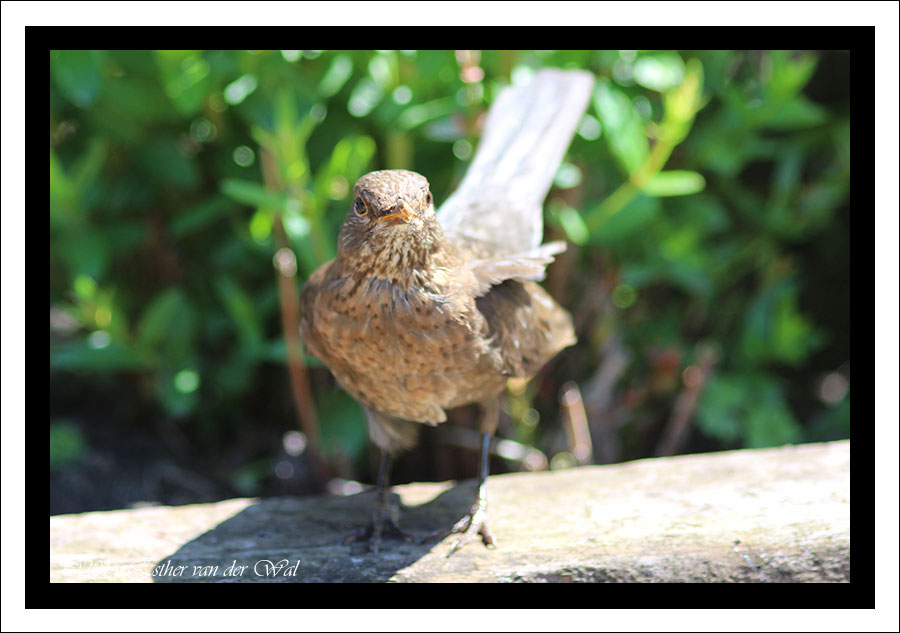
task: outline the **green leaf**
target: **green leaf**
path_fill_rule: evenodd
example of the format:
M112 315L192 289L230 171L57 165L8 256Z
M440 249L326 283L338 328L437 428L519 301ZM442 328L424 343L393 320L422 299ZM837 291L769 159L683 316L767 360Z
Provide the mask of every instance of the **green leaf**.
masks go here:
M93 186L99 179L106 162L108 145L103 139L92 138L86 151L73 163L70 175L72 184L79 195L84 196L89 187Z
M698 426L702 432L723 442L729 444L737 441L741 435L742 421L747 395L742 379L726 375L714 375L704 389L698 408Z
M323 451L328 454L342 454L352 459L361 455L365 450L368 443L368 429L366 421L360 406L355 400L343 391L331 391L320 397L316 402L320 420L324 422L321 426L321 440Z
M792 130L812 127L824 123L827 119L826 111L820 106L801 97L780 105L771 112L767 112L765 117L759 117L758 124L777 130Z
M319 214L325 209L329 200L338 197L342 198L348 196L353 185L369 164L375 152L375 142L370 136L354 136L342 138L333 149L327 165L318 172L315 179L314 188L315 207Z
M652 196L679 196L697 194L705 189L705 180L702 175L694 171L682 170L671 170L657 173L650 177L642 188L643 193Z
M96 100L102 84L102 67L104 59L104 52L97 50L57 50L50 53L50 66L51 74L62 94L71 102L82 109L91 106Z
M381 102L384 97L384 91L381 86L369 77L362 77L355 85L351 92L349 100L347 104L347 109L352 116L360 118L366 116Z
M52 423L49 429L50 446L49 451L50 471L58 471L75 462L82 457L87 447L80 429L72 423L66 420L59 420Z
M129 348L115 342L99 349L90 346L85 339L57 346L51 346L50 355L50 370L76 370L106 373L144 369L150 366L145 359Z
M671 203L677 214L678 220L695 226L705 235L723 233L733 226L728 211L718 195L707 192L688 199L682 198L675 198Z
M574 244L581 245L586 244L590 237L590 233L586 224L580 213L575 209L564 203L559 204L553 204L551 207L551 217L556 220L565 232L568 239Z
M214 378L212 382L219 391L226 397L237 397L248 391L253 385L253 380L257 365L257 357L254 349L241 348L224 362L220 364L213 369Z
M787 103L795 99L812 77L818 65L817 55L806 53L797 54L789 51L779 50L774 50L769 53L769 59L771 63L771 73L766 88L772 100L781 103Z
M144 356L157 358L160 365L168 368L172 371L180 370L193 350L195 331L194 310L184 293L178 288L173 287L165 290L158 294L145 309L137 326L136 346Z
M713 289L712 281L709 273L704 266L694 261L677 260L666 262L663 266L663 278L667 279L673 286L682 288L692 294L708 300Z
M76 232L70 233L64 238L51 241L51 255L58 255L66 264L73 278L80 274L86 275L96 280L102 280L108 268L110 249L111 245L103 237L100 232L86 228Z
M50 189L49 193L50 213L51 223L57 223L61 225L72 221L78 215L77 200L75 193L75 189L55 152L51 147L50 151L49 180Z
M83 123L89 125L94 135L116 144L124 144L135 153L161 130L171 125L179 115L173 111L172 105L159 84L155 63L146 71L126 72L116 64L111 66L118 72L104 80L102 94L95 104L85 115ZM187 122L177 125L182 129L187 129ZM138 54L142 51L131 51Z
M812 418L809 429L809 441L832 441L850 437L850 398L849 393L835 406L828 407Z
M88 191L97 185L106 162L108 144L103 140L95 137L90 140L87 148L72 164L68 174L52 147L50 151L50 218L54 223L71 225L82 221Z
M730 445L740 440L747 447L760 448L798 442L802 439L802 431L788 407L779 384L776 380L764 374L747 373L715 374L704 389L698 408L697 424L700 430L706 434Z
M169 229L176 238L183 238L208 227L224 216L236 206L223 196L214 195L194 205L187 207L170 222Z
M572 207L566 206L561 211L559 215L559 221L570 241L578 245L582 245L588 242L589 236L589 232L585 223L580 213Z
M238 492L241 496L256 496L262 488L264 479L269 476L273 469L274 461L272 458L264 458L244 465L234 471L230 477L230 483Z
M194 411L199 402L199 393L195 390L187 393L182 390L178 389L176 378L177 373L170 369L164 369L156 373L154 384L157 397L168 414L176 418L185 417Z
M788 407L781 388L776 379L763 375L757 375L750 385L752 398L748 400L744 430L746 445L751 448L759 448L797 442L801 439L801 430Z
M669 53L643 54L635 61L633 69L633 77L636 83L654 91L663 92L681 84L685 71L685 64L679 54L673 52Z
M593 102L603 128L603 133L612 154L630 175L637 171L644 163L649 152L649 143L643 128L643 122L627 96L607 81L599 81L594 92Z
M591 240L603 244L612 245L624 241L651 224L660 212L660 204L657 198L639 194L632 199L626 206L609 217L603 216L603 206L596 207L587 215L586 222L590 230Z
M409 131L427 122L448 116L457 111L459 107L454 97L446 97L429 101L425 103L411 106L402 111L394 121L395 127L402 131Z
M778 401L773 403L765 402L756 407L750 408L746 413L746 447L751 448L760 448L783 445L798 442L800 435L800 430L791 413L784 404L779 395Z
M284 212L289 198L284 194L269 191L260 183L241 179L227 178L222 181L220 188L222 193L237 202L253 207L265 207L280 213Z
M267 342L260 350L258 356L259 360L287 366L287 347L283 337L275 340ZM302 357L304 366L309 367L325 367L324 363L316 357L303 353Z
M325 99L333 96L338 93L352 74L353 66L351 58L343 53L335 56L325 73L318 83L318 94Z
M173 287L165 290L158 294L145 309L137 325L136 345L140 348L146 350L155 349L166 337L172 324L183 313L186 302L183 293L177 288Z
M149 177L151 181L162 187L171 187L188 190L193 188L199 183L199 174L194 159L184 154L175 138L168 136L158 136L145 144L137 160L144 174Z
M170 99L175 108L181 115L186 116L194 115L202 110L211 88L210 65L200 51L178 50L156 50L155 57L162 77L165 93Z
M697 112L704 106L705 102L703 95L704 72L702 63L696 59L690 59L685 66L685 74L680 84L666 91L664 95L664 117L660 132L660 142L664 142L673 146L681 142L687 135L691 129L693 120Z
M750 362L757 363L773 360L796 366L806 358L809 353L820 347L823 341L822 336L797 309L797 284L789 278L775 283L763 290L753 301L748 309L741 338L741 351Z
M215 285L217 291L236 327L242 346L249 352L255 355L263 341L262 326L253 301L249 295L228 277L222 276L216 280Z

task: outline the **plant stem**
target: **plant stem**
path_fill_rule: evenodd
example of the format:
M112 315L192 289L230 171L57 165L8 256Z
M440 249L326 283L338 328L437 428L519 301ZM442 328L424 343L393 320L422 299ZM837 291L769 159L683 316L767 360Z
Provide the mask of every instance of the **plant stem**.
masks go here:
M283 332L287 353L287 359L292 390L300 427L308 438L308 454L320 485L324 485L327 480L327 469L320 455L319 427L308 376L301 351L301 342L299 336L299 298L294 280L297 268L295 257L284 229L281 213L275 213L273 221L273 233L276 254L288 251L293 258L293 267L276 265ZM268 190L278 192L282 189L274 156L268 150L261 148L261 163L264 183Z

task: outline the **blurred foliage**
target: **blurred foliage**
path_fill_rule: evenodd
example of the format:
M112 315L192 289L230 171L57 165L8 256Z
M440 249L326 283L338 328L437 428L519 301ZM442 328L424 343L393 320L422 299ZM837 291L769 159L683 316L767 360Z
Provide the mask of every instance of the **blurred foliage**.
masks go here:
M411 168L428 176L439 204L454 189L478 144L480 117L504 84L525 81L540 66L590 69L599 80L547 205L547 231L569 239L564 274L548 277L548 287L575 314L582 344L563 353L548 388L530 388L510 399L511 436L542 450L553 450L556 388L568 378L588 388L612 342L619 341L630 358L614 392L625 411L620 460L650 455L701 343L716 351L717 361L696 410L693 450L761 446L844 437L849 435L849 62L837 53L768 51L52 51L50 62L50 368L60 416L91 424L114 399L139 397L129 424L152 425L160 418L176 420L184 434L213 453L236 438L247 443L248 425L287 430L296 424L290 400L273 258L279 225L295 251L301 280L335 253L336 237L355 178L374 168ZM313 358L311 364L326 456L353 465L365 452L367 432L359 410ZM241 458L230 483L243 494L255 494L273 466L265 451ZM52 465L78 453L81 439L66 423L51 425Z
M67 420L57 420L50 428L50 441L49 458L51 471L57 471L62 469L81 458L86 450L84 438L79 428Z

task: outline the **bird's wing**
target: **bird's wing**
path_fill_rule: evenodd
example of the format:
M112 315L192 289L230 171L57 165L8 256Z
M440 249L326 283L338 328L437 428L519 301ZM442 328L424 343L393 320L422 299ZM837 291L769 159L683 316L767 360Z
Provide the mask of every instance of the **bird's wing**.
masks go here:
M525 252L506 255L495 255L482 258L471 258L466 261L466 265L473 275L476 283L475 296L482 296L489 292L492 287L508 279L525 279L539 281L544 278L545 267L553 260L555 255L565 251L566 247L565 241L554 241L540 246Z
M466 249L499 255L520 254L526 256L540 246L543 232L542 205L556 172L587 106L594 81L592 73L575 70L544 69L538 72L527 86L508 86L499 95L489 110L483 134L473 161L459 187L440 208L438 217L448 238Z

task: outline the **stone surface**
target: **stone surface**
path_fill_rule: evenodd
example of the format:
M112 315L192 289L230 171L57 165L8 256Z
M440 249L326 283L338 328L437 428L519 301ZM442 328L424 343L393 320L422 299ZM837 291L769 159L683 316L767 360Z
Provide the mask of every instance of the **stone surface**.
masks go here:
M452 539L420 545L387 538L381 555L369 554L362 543L340 545L343 534L367 521L371 507L371 493L345 497L243 499L193 506L147 508L50 517L50 582L224 581L382 582L847 582L850 575L850 442L842 442L642 460L629 463L550 472L492 476L489 483L490 525L498 546L491 551L474 541L446 559ZM420 537L450 524L465 513L475 493L475 481L395 486L401 502L400 526Z

